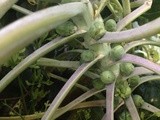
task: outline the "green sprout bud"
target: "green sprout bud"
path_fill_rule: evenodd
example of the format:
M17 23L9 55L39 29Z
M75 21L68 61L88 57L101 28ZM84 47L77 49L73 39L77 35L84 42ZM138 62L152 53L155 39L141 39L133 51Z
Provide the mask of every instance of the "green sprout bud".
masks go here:
M120 60L125 53L125 51L123 47L120 45L115 46L111 51L110 54L112 60L117 61L115 60Z
M128 80L128 82L131 88L132 88L138 85L140 81L140 78L137 74L136 76L130 77Z
M112 19L110 19L106 21L105 24L105 28L106 30L111 32L116 31L117 27L116 21Z
M139 95L134 95L133 98L134 104L135 102L136 107L141 107L144 103L144 102L143 98Z
M99 43L91 45L89 49L92 51L95 51L93 52L97 55L102 54L106 56L109 55L110 50L111 50L110 46L106 43Z
M127 76L131 74L134 70L134 67L132 63L121 63L120 66L120 72L122 75L126 75Z
M96 22L95 20L89 29L88 34L89 32L90 37L91 37L96 40L100 39L103 35L104 37L104 35L106 31L104 27L104 23L102 21L96 20Z
M87 62L94 60L95 56L93 51L89 50L86 50L81 53L81 57L82 61Z
M77 30L77 28L73 22L69 21L66 22L60 25L55 29L58 34L62 36L68 36L74 34Z
M102 89L106 86L105 85L100 79L95 79L95 81L94 79L92 83L94 88L98 90Z
M128 81L121 81L117 86L117 91L120 97L124 99L128 98L130 96L132 92L132 91L127 82Z
M101 73L100 78L102 82L106 84L110 84L114 82L115 80L115 76L113 72L111 71L105 71Z

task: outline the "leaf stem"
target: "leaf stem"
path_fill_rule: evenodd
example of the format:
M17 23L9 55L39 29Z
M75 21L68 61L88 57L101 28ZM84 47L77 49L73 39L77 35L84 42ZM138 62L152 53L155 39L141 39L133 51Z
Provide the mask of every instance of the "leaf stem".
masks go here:
M138 56L129 54L125 54L127 55L124 55L120 61L121 62L130 62L144 67L160 75L160 65L159 65L148 60Z
M73 40L73 38L83 35L86 31L79 31L74 34L68 37L64 38L60 40L60 38L57 38L46 44L40 48L35 51L27 57L12 69L6 76L1 79L0 84L0 92L2 92L7 86L8 85L22 72L28 67L32 64L38 59L48 53L61 45L62 45L70 41L71 40Z
M129 111L132 118L132 120L140 120L140 118L137 110L135 105L131 96L129 98L125 100L125 104L128 110Z
M56 110L67 95L68 93L75 84L84 73L95 63L100 59L104 57L104 55L99 55L97 58L89 63L85 63L80 66L74 73L62 88L58 94L53 101L48 109L45 114L42 118L42 120L51 120L54 116L54 114Z
M114 96L115 82L113 82L113 83L106 86L106 120L114 120Z
M160 17L146 24L139 27L124 31L120 32L106 32L104 36L97 42L102 43L112 43L127 42L137 40L139 40L143 38L149 37L156 34L160 32L160 27L158 25L160 22Z
M52 7L47 8L33 13L34 14L29 15L18 20L5 27L0 30L0 65L2 65L10 56L14 54L18 51L31 43L37 38L41 35L50 30L54 28L68 20L73 17L79 14L81 14L84 16L83 17L88 24L92 24L87 21L90 21L90 15L88 15L86 4L81 2L72 2L74 3L69 3Z

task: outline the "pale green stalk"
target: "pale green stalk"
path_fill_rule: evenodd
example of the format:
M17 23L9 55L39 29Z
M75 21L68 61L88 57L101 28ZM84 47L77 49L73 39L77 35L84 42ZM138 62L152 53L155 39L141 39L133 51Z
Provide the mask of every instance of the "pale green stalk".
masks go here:
M144 4L132 12L126 16L121 20L117 23L117 31L120 31L126 26L138 17L150 9L152 4L152 0L151 1L147 0L148 1L144 2Z
M79 31L74 34L68 37L62 39L58 38L46 44L40 48L35 51L27 57L17 65L4 77L0 80L0 94L4 89L5 88L14 80L14 79L28 67L33 64L33 63L37 61L36 60L53 50L61 45L62 45L68 42L74 38L80 36L86 32L84 31Z
M146 24L136 28L120 32L106 32L106 34L97 42L102 43L113 43L128 42L136 40L140 40L140 39L152 36L159 33L160 31L159 22L160 24L160 17Z
M100 59L104 57L104 55L100 55L92 61L88 63L83 63L74 73L69 79L66 83L62 88L51 104L50 106L43 117L42 116L42 120L52 120L52 119L54 116L55 112L64 99L67 95L71 89L80 78L88 69Z
M79 67L80 65L79 61L63 61L47 58L39 58L41 59L37 60L36 64L42 66L56 67L63 68L74 68L74 69Z
M130 2L130 0L122 0L123 10L123 14L124 16L128 15L131 11Z
M26 15L32 14L33 12L22 7L17 5L13 5L12 8L13 9Z
M132 2L131 3L131 8L133 8L141 6L143 4L145 4L143 3L147 0L137 0Z
M157 42L153 41L147 40L137 40L139 41L135 41L128 43L126 43L124 47L125 51L126 52L127 52L133 48L137 46L144 45L150 45L159 46L160 48L160 42L155 41Z
M6 12L11 8L13 4L17 2L19 0L0 0L0 20Z
M90 23L90 16L87 10L88 10L85 3L79 2L72 2L74 3L69 3L52 7L41 10L42 11L35 12L32 14L20 19L9 25L0 30L0 65L1 65L12 55L34 41L37 38L41 35L50 30L54 28L62 23L79 14L82 14L84 18L88 25L92 23Z
M141 110L142 109L149 111L153 113L158 112L160 112L160 109L146 102L143 102L145 103L141 106Z

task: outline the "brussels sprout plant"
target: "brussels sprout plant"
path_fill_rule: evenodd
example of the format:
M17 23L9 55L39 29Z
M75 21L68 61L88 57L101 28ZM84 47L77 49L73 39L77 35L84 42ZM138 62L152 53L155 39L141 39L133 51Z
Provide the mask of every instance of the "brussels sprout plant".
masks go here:
M4 0L0 0L0 72L1 76L0 85L0 120L26 120L24 119L34 120L38 119L45 120L63 119L68 120L72 119L77 120L81 119L88 120L94 119L97 120L119 120L123 119L142 120L155 119L160 117L159 113L160 109L154 102L159 100L159 98L150 98L151 101L147 100L138 90L145 86L145 83L151 83L156 80L160 80L160 41L160 19L157 4L160 4L158 0L93 0ZM124 118L126 112L128 117Z

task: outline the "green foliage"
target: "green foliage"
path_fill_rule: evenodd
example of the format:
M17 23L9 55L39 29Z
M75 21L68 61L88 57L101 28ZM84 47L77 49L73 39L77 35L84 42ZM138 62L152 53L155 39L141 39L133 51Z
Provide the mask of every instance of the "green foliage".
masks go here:
M127 81L121 80L119 80L121 81L116 84L118 84L116 90L116 91L119 95L120 97L124 99L128 98L131 94L132 92L130 87L129 86Z

